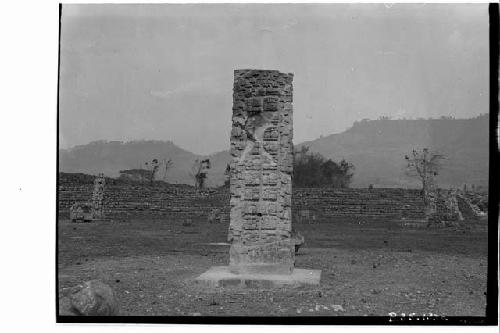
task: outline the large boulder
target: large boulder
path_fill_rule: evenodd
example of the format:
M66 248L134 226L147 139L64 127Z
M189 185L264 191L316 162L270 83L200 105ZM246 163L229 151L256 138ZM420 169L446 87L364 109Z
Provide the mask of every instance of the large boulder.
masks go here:
M79 315L86 316L112 316L118 314L118 308L114 293L110 286L98 280L91 280L75 287L73 291L69 297L71 305L71 311Z

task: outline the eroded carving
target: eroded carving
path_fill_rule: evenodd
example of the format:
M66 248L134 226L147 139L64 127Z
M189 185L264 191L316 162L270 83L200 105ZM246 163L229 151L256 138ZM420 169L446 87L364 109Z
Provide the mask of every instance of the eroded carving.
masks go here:
M230 225L228 239L231 243L230 258L230 268L235 271L273 271L287 273L292 272L294 260L294 245L291 241L291 183L292 161L292 85L293 75L272 71L250 70L236 70L235 77L233 99L233 128L231 134L231 171L230 180L231 200Z

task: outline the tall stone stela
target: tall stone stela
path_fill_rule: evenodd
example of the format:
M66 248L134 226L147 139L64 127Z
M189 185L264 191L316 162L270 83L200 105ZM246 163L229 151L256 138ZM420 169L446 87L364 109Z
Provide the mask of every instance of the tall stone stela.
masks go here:
M315 270L294 268L295 256L294 241L292 237L292 211L291 207L293 159L293 129L292 124L293 74L281 73L275 70L246 70L234 70L232 125L230 144L230 224L228 234L230 249L229 266L214 266L198 277L197 281L217 286L267 286L319 284L321 271Z
M104 204L103 206L104 199L105 179L104 174L101 173L95 178L94 183L94 187L92 197L92 215L94 219L104 219Z
M234 75L232 127L230 142L231 165L230 182L230 223L228 239L231 244L229 269L234 273L259 272L290 274L294 266L294 247L291 241L291 208L293 157L293 128L292 123L293 75L271 70L235 70Z

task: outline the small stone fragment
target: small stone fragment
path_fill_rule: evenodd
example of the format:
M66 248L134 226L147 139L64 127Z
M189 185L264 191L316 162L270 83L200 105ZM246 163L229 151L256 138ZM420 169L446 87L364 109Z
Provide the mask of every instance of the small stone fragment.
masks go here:
M345 309L341 306L343 305L340 305L332 304L331 307L336 313L338 311L345 312Z

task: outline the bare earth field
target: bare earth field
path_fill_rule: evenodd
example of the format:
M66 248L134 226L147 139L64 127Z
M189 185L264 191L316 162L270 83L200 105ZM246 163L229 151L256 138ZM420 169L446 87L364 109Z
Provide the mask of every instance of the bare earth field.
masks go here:
M58 220L58 256L59 300L63 303L71 287L88 280L99 279L114 288L120 307L120 315L153 316L380 316L395 315L484 316L486 303L487 237L487 221L465 221L464 226L455 228L429 229L402 228L397 221L333 220L329 223L293 224L307 239L296 258L296 268L322 269L321 285L316 287L284 288L269 290L235 289L206 289L192 280L214 265L228 265L228 245L209 244L226 242L227 224L209 224L204 220L194 220L192 226L182 226L182 221L143 219L115 221L103 221L91 223L71 223L67 220Z

